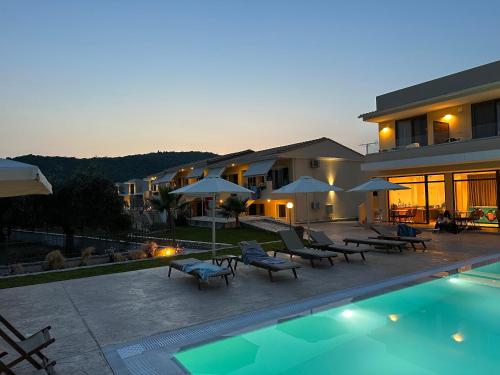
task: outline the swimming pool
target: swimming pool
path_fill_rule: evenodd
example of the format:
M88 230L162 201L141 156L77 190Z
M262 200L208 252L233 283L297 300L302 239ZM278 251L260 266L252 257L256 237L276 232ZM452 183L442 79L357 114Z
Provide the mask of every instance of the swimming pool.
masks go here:
M494 263L446 278L438 279L310 315L286 321L250 332L184 350L174 356L191 374L351 374L495 374L500 372L500 263Z

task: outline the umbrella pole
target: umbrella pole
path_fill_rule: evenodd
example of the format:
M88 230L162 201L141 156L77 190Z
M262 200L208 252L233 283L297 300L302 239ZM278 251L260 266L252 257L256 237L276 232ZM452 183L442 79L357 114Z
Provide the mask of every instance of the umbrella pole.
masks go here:
M310 243L310 224L309 211L308 194L306 191L306 199L307 217L307 238Z
M216 255L215 245L216 239L215 221L215 217L216 199L216 194L213 194L212 200L213 199L212 218L212 256L215 257Z

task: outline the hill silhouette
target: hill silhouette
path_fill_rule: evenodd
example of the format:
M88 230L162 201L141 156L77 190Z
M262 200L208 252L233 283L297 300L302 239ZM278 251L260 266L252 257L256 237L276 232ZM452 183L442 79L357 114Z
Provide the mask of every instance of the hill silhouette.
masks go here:
M19 156L11 159L18 161L38 166L53 185L64 181L78 171L91 168L102 174L114 182L122 182L134 178L142 178L146 176L163 170L170 167L216 156L215 153L194 151L178 152L159 152L118 157L105 157L83 158L53 156L29 155Z

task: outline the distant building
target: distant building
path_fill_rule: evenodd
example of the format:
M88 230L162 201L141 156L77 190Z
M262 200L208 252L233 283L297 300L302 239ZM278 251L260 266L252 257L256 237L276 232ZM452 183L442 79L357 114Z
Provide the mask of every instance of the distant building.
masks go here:
M119 196L124 200L126 207L133 209L139 209L143 208L143 198L144 194L147 189L147 183L142 179L132 179L123 183L115 183L116 188Z
M379 136L379 152L367 155L361 169L373 177L383 177L392 182L403 184L411 189L379 195L377 204L368 199L367 206L379 204L384 208L382 214L385 219L394 219L401 215L410 214L415 222L424 223L433 222L439 213L447 209L463 216L479 216L478 225L498 225L497 213L499 197L500 172L500 61L492 63L385 94L376 98L376 110L359 116L365 121L378 124Z
M320 138L314 140L258 151L247 150L170 168L160 173L145 178L147 189L144 194L146 208L148 205L147 200L157 195L158 186L169 186L177 188L193 183L207 176L218 176L253 190L254 194L248 202L248 215L257 215L289 220L290 213L294 222L304 222L306 218L306 203L304 193L291 196L279 196L270 194L275 190L293 181L301 176L310 176L337 186L349 188L367 179L359 168L364 156L328 138ZM309 197L311 221L356 218L358 211L357 207L363 200L364 196L356 193L338 192L340 193L311 193ZM206 210L201 199L196 199L191 202L191 216L199 216L204 215ZM294 205L294 210L287 210L286 203L291 201Z

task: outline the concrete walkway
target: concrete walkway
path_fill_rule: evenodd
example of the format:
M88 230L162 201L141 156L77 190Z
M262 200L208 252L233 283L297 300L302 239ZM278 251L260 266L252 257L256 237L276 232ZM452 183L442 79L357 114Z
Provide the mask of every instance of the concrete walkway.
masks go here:
M295 260L303 264L297 281L287 273L277 274L275 283L270 283L266 272L242 265L228 287L222 282L215 280L201 291L197 290L195 280L178 272L172 271L172 278L168 280L166 267L46 284L0 290L0 313L10 320L23 332L28 333L50 324L57 341L46 350L48 356L57 360L56 368L60 374L113 374L102 354L101 348L178 328L231 316L241 313L297 300L314 295L364 285L397 276L483 255L500 253L500 236L466 233L458 235L429 233L433 240L427 252L406 251L401 254L369 253L365 263L358 259L348 264L339 256L333 268L326 264L312 270L307 261ZM366 238L371 232L352 223L323 223L314 225L315 229L325 230L333 238L340 239L346 236L361 236ZM32 374L31 368L21 365L16 371L17 374Z

